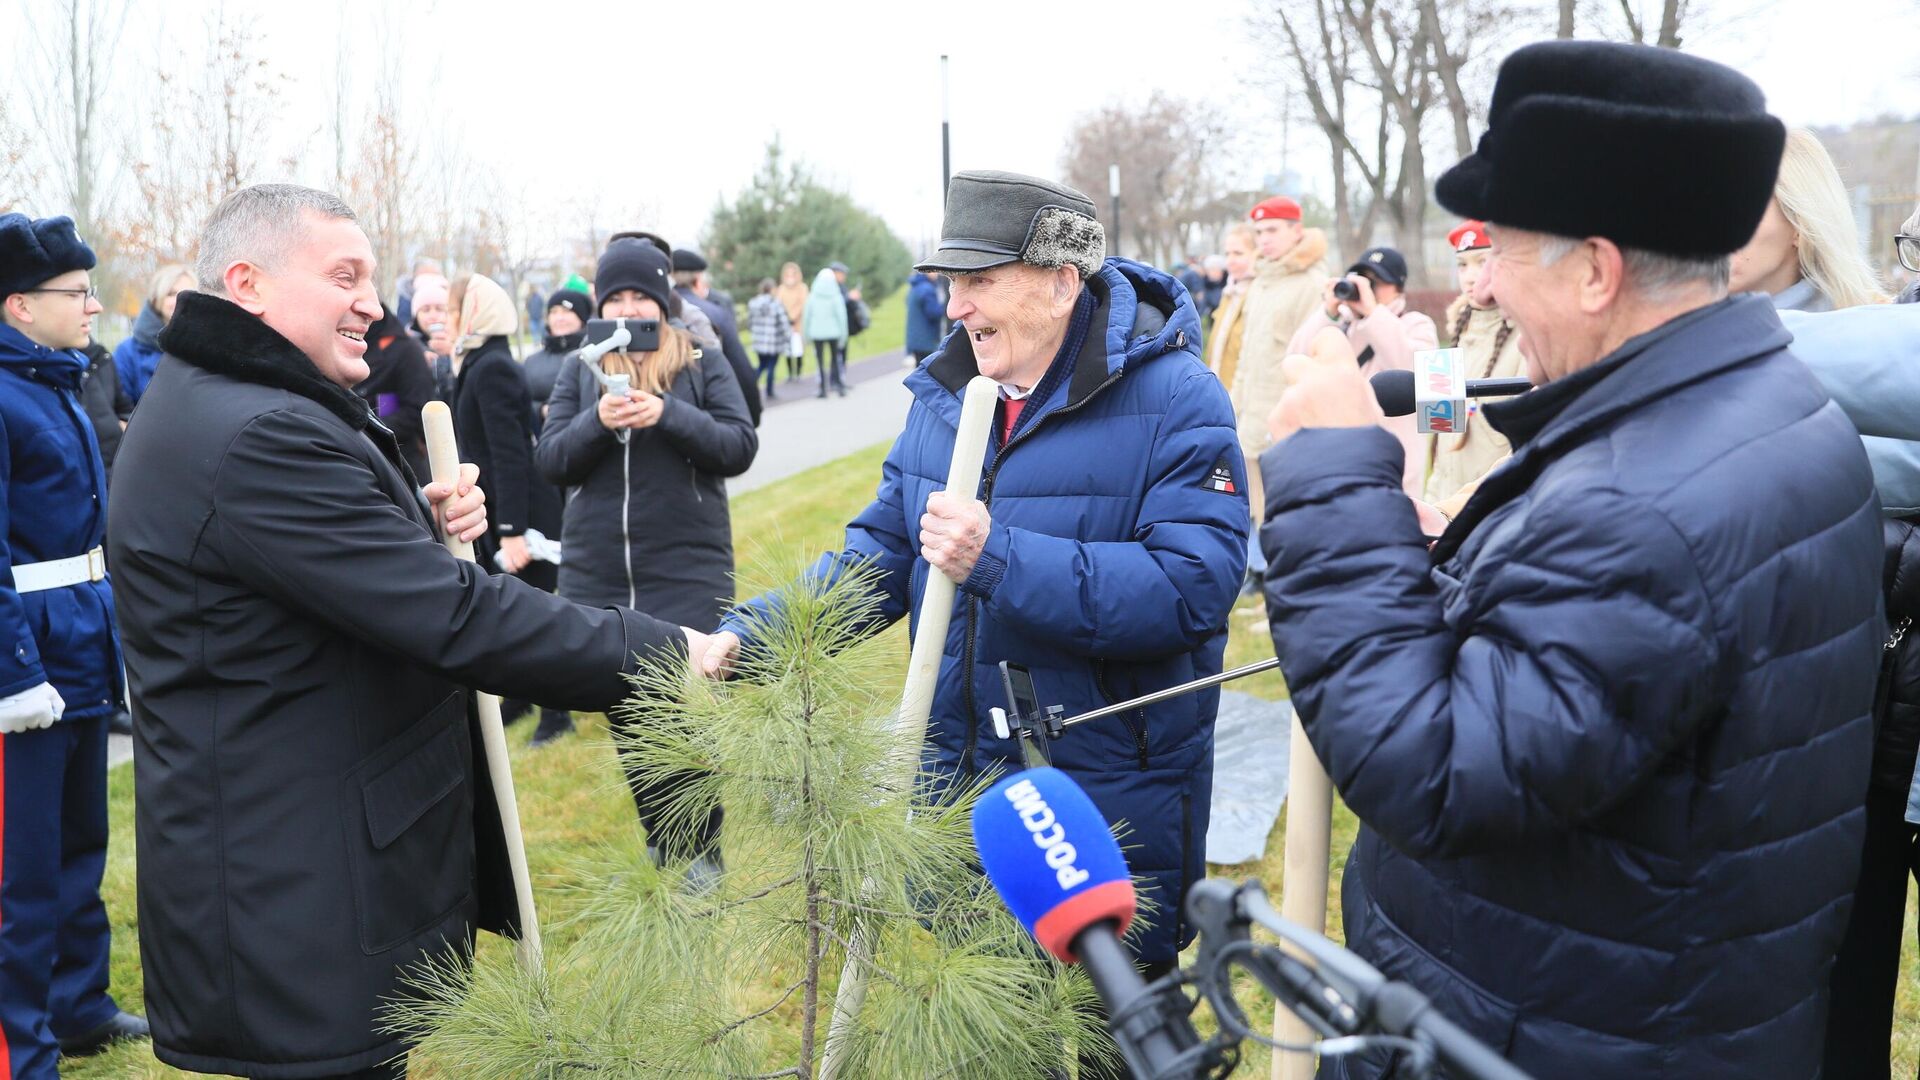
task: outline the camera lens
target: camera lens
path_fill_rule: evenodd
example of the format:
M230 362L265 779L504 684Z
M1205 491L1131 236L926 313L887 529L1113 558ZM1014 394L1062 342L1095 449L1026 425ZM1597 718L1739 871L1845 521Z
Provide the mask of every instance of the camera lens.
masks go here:
M1349 279L1344 278L1334 283L1333 294L1335 298L1344 301L1353 301L1359 299L1359 291L1356 283Z

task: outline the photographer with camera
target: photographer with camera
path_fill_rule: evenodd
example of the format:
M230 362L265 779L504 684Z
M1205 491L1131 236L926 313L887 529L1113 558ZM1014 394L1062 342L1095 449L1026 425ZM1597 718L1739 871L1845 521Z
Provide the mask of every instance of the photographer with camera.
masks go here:
M725 479L746 472L759 445L738 380L720 350L698 346L680 321L667 318L672 298L669 255L647 237L621 234L610 241L598 264L595 282L599 318L587 324L587 345L606 341L614 319L624 319L634 341L625 351L608 352L597 360L598 373L626 377L631 387L625 394L603 393L599 377L578 352L568 355L555 385L534 460L549 481L573 489L563 517L559 595L588 605L633 607L705 632L715 629L733 590L733 546ZM658 812L664 792L629 777L630 790L658 861L696 860L688 875L696 881L719 872L718 811L693 838L663 837Z
M1437 348L1437 330L1430 316L1409 309L1403 292L1409 270L1403 254L1388 246L1368 249L1342 276L1324 283L1321 305L1294 334L1288 346L1288 354L1306 354L1315 335L1327 327L1337 327L1348 338L1364 378L1389 369L1413 370L1413 353ZM1418 498L1424 493L1429 440L1417 432L1414 416L1386 418L1380 424L1400 441L1405 453L1401 486L1411 496Z

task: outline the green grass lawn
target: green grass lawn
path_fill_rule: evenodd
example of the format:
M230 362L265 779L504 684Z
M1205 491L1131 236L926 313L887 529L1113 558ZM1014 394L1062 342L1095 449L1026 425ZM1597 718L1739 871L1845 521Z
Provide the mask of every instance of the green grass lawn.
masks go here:
M526 719L509 731L522 818L545 933L551 942L565 942L570 931L563 921L573 905L566 885L580 882L577 866L609 845L638 847L641 841L629 799L614 766L601 716L582 717L580 734L536 751L524 748L533 723ZM812 555L838 546L843 524L871 497L885 448L878 446L734 499L733 516L742 594L753 594ZM110 786L112 836L103 892L114 928L113 989L125 1008L141 1009L134 889L132 769L116 769ZM69 1080L177 1077L186 1075L156 1063L143 1043L63 1066ZM1233 612L1227 664L1235 666L1272 656L1259 602L1249 599ZM1920 1007L1915 1000L1913 978L1901 983L1895 1039L1894 1075L1912 1074L1920 1057ZM1260 877L1277 899L1283 887L1284 812L1258 862L1211 868L1216 877ZM1339 938L1339 875L1357 827L1354 816L1335 800L1330 934ZM1284 682L1276 672L1237 683L1235 687L1275 701L1286 697ZM1241 996L1247 1014L1261 1027L1272 1021L1273 1001L1255 989ZM1249 1045L1239 1076L1265 1077L1270 1063L1265 1049ZM1910 900L1904 964L1915 971L1913 908ZM887 633L905 668L907 639L898 625ZM437 1077L431 1062L414 1062L415 1077ZM501 940L482 934L481 949L508 948Z

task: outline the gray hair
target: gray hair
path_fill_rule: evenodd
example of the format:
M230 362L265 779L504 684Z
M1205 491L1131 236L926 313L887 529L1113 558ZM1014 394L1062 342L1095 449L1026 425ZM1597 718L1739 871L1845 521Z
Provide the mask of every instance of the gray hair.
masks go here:
M1920 206L1917 206L1913 214L1902 224L1900 231L1908 235L1920 235Z
M1689 285L1707 285L1715 294L1724 294L1729 286L1731 257L1727 255L1709 257L1681 256L1621 246L1626 279L1635 290L1652 299L1664 299L1672 290ZM1543 234L1540 249L1540 262L1543 267L1551 266L1574 250L1582 241L1550 234Z
M315 189L289 184L261 184L240 189L226 196L216 207L204 227L194 271L201 292L224 297L224 274L231 264L242 261L274 270L306 232L305 211L330 219L358 220L353 210L336 195Z

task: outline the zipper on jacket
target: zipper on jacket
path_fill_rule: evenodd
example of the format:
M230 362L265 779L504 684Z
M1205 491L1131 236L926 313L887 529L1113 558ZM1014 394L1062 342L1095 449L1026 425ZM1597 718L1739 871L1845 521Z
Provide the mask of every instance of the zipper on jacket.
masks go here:
M974 662L977 631L977 597L967 596L966 628L963 639L963 696L967 717L967 730L961 761L963 770L970 776L974 770L974 759L978 741L978 705L974 685ZM1052 417L1072 412L1082 407L1123 375L1124 371L1112 375L1080 401L1037 416L1029 427L1020 431L996 453L983 479L981 501L990 511L993 488L998 470L1013 447L1024 441L1045 422ZM1144 731L1136 733L1136 741L1140 747L1142 768L1146 767Z
M1141 772L1146 771L1149 765L1148 743L1145 711L1144 707L1122 714L1122 718L1134 740ZM1113 691L1107 677L1108 661L1102 658L1095 661L1096 684L1101 694L1108 704L1114 704L1121 700Z
M631 454L632 444L630 440L623 445L623 477L622 522L623 553L627 582L629 589L629 607L637 609L637 591L633 572L632 557L630 512L631 492Z
M698 471L696 466L689 462L690 485L695 496L696 502L703 502L704 500L698 484Z

